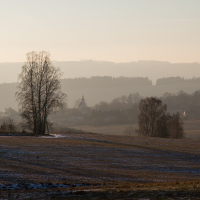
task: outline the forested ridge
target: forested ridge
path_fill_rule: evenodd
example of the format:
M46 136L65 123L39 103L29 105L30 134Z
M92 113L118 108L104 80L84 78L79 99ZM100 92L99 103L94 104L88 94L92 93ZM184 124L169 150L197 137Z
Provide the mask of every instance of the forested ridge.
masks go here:
M92 77L88 78L84 77L69 79L71 78L65 79L64 78L61 82L62 86L66 89L72 90L89 89L101 88L108 87L115 87L134 86L152 86L152 81L148 79L150 78L144 77L120 77L102 76L104 77L98 76L94 76L96 77Z
M192 78L193 76L200 77L200 63L174 63L158 61L141 61L121 63L109 62L104 61L84 60L78 61L53 61L53 65L60 68L63 73L63 78L89 77L98 76L106 76L117 77L121 76L128 77L147 77L155 83L157 79L164 77L176 77L178 76L188 78ZM0 82L4 83L17 81L17 74L19 74L24 63L22 62L17 62L15 63L0 63L1 72L0 77Z
M186 79L178 76L176 77L171 77L161 78L157 79L156 84L157 85L169 85L184 84L193 84L200 83L200 78L198 78L194 77L190 79Z
M101 76L95 76L89 78L85 77L62 79L61 82L62 89L68 96L68 101L69 107L73 107L75 101L83 95L84 95L89 106L95 105L97 103L101 101L110 101L118 96L125 95L138 92L143 96L162 96L166 92L175 94L182 89L185 92L190 94L200 89L199 87L200 83L200 78L196 78L186 79L181 77L177 77L159 78L156 83L156 85L153 85L151 80L146 77L123 77ZM17 82L13 83L4 83L0 84L0 91L1 95L0 104L0 110L4 112L5 108L11 107L17 110L18 109L17 104L15 100L15 95L17 88L18 83Z

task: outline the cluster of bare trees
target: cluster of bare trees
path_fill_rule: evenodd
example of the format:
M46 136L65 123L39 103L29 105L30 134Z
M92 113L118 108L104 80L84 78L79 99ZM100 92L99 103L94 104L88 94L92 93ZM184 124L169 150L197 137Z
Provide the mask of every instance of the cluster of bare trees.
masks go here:
M138 92L136 93L130 93L128 96L124 95L121 96L113 99L110 103L103 101L102 101L95 105L95 110L100 111L118 110L124 110L132 108L134 104L135 105L138 104L142 98Z
M0 127L0 132L8 132L12 133L17 131L17 127L13 119L9 118L6 120L4 120Z
M139 130L139 134L144 136L157 137L170 137L180 139L178 138L183 138L184 134L183 129L183 122L179 113L174 114L170 115L167 111L167 105L165 104L163 105L161 100L157 99L153 97L149 97L151 98L142 99L139 104L139 107L140 113L138 117Z
M44 134L48 131L51 124L48 120L49 115L53 109L61 108L65 104L66 96L65 94L61 92L61 82L60 84L61 74L60 69L53 66L48 52L31 52L27 54L27 60L22 68L22 72L19 76L19 82L18 91L16 94L17 99L19 102L21 116L24 118L23 128L31 130L35 135ZM121 121L124 122L134 118L129 112L137 114L138 104L139 102L139 107L140 113L138 117L139 127L139 134L154 137L164 137L183 138L183 122L179 113L171 115L167 112L167 106L162 104L162 101L153 97L144 99L137 93L126 96L124 95L119 98L115 98L110 104L106 102L101 102L95 106L95 108L88 118L94 118L94 115L97 115L105 121L104 119L107 115L110 116L117 115L116 120L117 123ZM15 132L15 127L13 121L9 119L9 124L4 123L0 126L1 130L10 130L10 132ZM111 82L114 80L107 77ZM129 82L134 80L127 79ZM95 80L101 80L96 77Z
M50 53L44 52L35 53L37 52L31 52L27 54L27 60L22 68L22 72L19 76L19 83L18 90L19 90L16 94L17 100L19 101L20 109L20 113L24 120L23 128L31 130L35 134L45 134L45 132L49 130L50 122L48 122L48 117L53 108L62 107L64 100L65 102L66 95L61 92L61 87L60 83L61 73L59 69L54 67L51 62L49 54Z
M198 90L191 94L187 94L187 93L181 90L176 95L171 93L165 92L162 98L163 103L167 104L168 105L168 109L173 110L183 110L187 112L188 115L189 113L194 115L196 116L192 116L198 119L200 115L200 90Z

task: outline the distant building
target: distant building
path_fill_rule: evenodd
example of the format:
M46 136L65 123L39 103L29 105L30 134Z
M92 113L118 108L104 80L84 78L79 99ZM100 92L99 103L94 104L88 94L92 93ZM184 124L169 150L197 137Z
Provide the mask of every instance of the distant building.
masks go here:
M83 111L87 109L87 105L85 101L84 96L82 96L82 98L80 102L77 107L77 109L82 110Z

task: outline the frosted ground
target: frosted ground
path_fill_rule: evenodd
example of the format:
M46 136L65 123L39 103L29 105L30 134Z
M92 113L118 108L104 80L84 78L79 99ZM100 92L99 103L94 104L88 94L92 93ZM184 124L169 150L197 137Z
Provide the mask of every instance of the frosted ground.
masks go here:
M45 189L57 188L70 190L76 188L100 187L106 185L110 186L118 184L147 183L160 183L196 181L200 181L200 142L196 140L189 140L185 139L181 140L124 136L113 136L97 134L83 133L72 133L68 134L54 134L49 137L28 137L2 136L0 140L0 191L17 191Z

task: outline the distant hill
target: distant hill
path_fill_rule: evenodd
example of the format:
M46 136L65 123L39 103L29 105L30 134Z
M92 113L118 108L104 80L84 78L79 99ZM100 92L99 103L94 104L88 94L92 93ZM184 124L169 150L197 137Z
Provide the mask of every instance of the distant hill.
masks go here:
M169 77L174 77L178 76L186 78L200 77L200 63L175 63L156 61L142 61L126 63L117 63L100 61L86 60L88 61L54 62L54 65L60 67L64 73L64 78L86 77L97 76L110 76L117 77L121 76L130 77L147 77L155 83L158 78Z
M165 92L176 93L181 90L190 93L200 89L200 84L199 79L191 79L194 77L200 77L200 63L174 63L154 61L142 61L126 63L101 62L89 60L87 61L73 61L59 62L53 61L54 66L59 67L64 73L62 83L62 89L68 96L69 106L73 107L75 101L84 95L88 106L92 106L101 101L110 101L116 97L123 95L127 95L131 93L139 92L143 96L162 96ZM0 85L0 110L10 107L17 110L18 108L15 96L18 75L21 71L21 67L24 63L0 63L0 83L5 83ZM123 78L121 76L128 77L136 77L134 78ZM190 81L186 81L186 78L190 78ZM147 78L137 78L138 77L149 77ZM112 77L120 77L117 79ZM157 78L157 85L155 86ZM154 85L152 86L152 80ZM94 76L99 76L95 78Z
M142 61L126 63L119 63L100 61L86 60L84 61L65 61L61 62L53 61L54 66L59 67L64 73L63 78L89 77L96 76L108 76L117 77L121 76L130 77L147 77L155 83L158 78L169 77L174 77L178 76L186 78L200 77L200 63L175 63L156 61ZM0 63L0 83L16 82L18 74L21 72L21 66L24 64L22 63Z
M123 95L127 95L138 92L144 97L149 96L162 96L166 92L177 94L181 90L182 90L190 94L197 90L200 90L200 81L194 81L200 79L192 79L184 81L177 77L177 83L173 82L173 84L171 84L170 80L175 80L171 77L166 79L159 79L162 84L152 85L150 80L147 78L128 78L122 77L118 78L104 77L92 77L90 78L61 79L62 91L68 95L68 103L69 107L73 107L76 100L81 98L83 94L88 105L89 106L93 106L101 101L107 101L109 102L115 98ZM0 85L0 92L1 96L0 101L0 111L4 111L6 108L11 107L14 109L18 110L18 105L15 99L15 94L18 83L5 83Z

